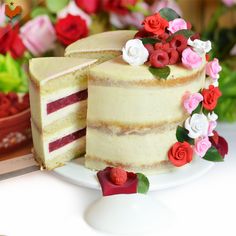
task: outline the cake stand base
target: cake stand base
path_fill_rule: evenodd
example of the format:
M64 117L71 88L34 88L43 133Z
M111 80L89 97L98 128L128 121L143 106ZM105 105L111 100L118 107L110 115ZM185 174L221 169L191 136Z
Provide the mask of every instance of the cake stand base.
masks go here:
M148 195L140 194L119 194L115 195L103 197L97 200L89 206L85 213L85 220L91 227L95 229L106 233L127 235L134 234L147 235L147 233L156 232L166 227L170 227L170 225L173 221L174 215L169 209Z

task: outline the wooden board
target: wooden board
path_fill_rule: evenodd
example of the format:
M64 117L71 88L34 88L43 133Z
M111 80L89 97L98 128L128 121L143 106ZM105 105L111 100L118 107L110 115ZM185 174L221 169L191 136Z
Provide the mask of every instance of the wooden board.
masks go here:
M34 159L31 151L32 149L32 144L30 144L22 148L8 154L4 154L0 155L0 181L3 180L21 175L35 171L39 170L40 168L39 166Z

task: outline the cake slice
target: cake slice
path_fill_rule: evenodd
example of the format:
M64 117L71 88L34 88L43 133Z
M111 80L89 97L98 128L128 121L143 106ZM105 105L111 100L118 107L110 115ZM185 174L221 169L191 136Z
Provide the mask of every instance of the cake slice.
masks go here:
M67 47L65 52L65 56L73 57L98 59L99 62L103 62L118 56L121 55L121 51L127 40L132 39L137 31L131 30L119 30L117 31L110 31L97 34L88 37L83 39L81 39L72 44Z
M30 72L31 76L29 85L31 106L31 119L35 157L44 168L51 169L64 164L67 161L79 156L85 152L86 115L87 107L87 76L89 67L96 63L95 59L62 58L38 58L30 60Z

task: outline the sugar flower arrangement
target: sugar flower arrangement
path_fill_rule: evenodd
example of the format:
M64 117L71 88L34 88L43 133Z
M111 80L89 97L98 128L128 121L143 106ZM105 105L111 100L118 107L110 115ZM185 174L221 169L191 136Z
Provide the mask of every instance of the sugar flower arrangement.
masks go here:
M147 62L150 66L150 72L165 79L167 78L170 72L169 65L173 65L181 62L187 69L195 69L201 66L205 56L211 49L211 45L210 41L201 41L198 34L194 33L191 29L191 24L183 19L173 10L169 8L162 8L159 12L145 18L142 24L143 28L135 35L135 39L129 40L123 49L123 59L128 63L132 65L141 65Z
M179 167L184 165L192 161L194 154L209 161L223 161L228 151L228 145L225 139L219 135L215 130L217 123L218 116L213 112L217 105L218 99L221 95L218 85L219 73L222 69L217 58L210 61L208 54L211 49L211 42L200 40L199 35L191 30L191 24L183 19L173 10L169 8L162 8L159 12L145 18L142 24L143 26L135 36L135 38L128 41L123 49L123 59L129 64L133 66L139 66L145 64L149 67L149 71L154 75L156 79L167 79L170 73L170 65L176 65L183 66L189 70L199 69L207 60L206 67L206 74L210 83L209 87L201 89L198 93L191 94L187 92L183 97L183 110L190 115L182 126L178 126L176 132L176 137L177 141L170 149L168 153L168 157L170 161L174 166Z

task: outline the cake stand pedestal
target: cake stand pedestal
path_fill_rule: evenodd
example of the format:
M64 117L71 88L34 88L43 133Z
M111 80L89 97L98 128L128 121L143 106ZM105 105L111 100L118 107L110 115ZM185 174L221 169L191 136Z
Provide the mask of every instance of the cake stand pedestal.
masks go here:
M145 235L150 232L156 232L163 228L167 227L167 221L168 223L168 228L173 221L174 216L172 212L165 206L148 195L140 194L120 194L116 195L113 195L100 198L89 206L85 213L85 220L89 225L95 229L106 233L127 235L133 234L137 234Z

